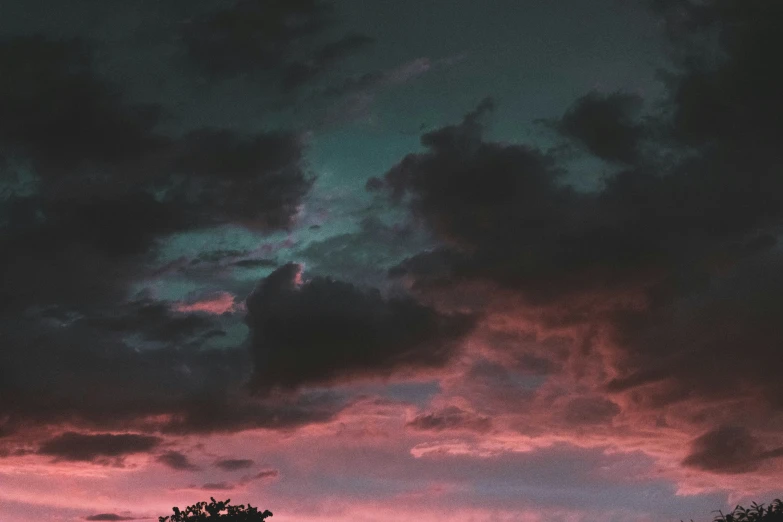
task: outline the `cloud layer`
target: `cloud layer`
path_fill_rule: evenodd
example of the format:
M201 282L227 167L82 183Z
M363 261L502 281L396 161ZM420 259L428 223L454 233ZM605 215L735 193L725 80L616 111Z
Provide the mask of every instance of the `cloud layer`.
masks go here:
M620 90L611 77L633 74L628 28L600 26L622 10L632 33L644 31L635 6L609 6L610 0L530 4L504 1L489 9L458 1L447 8L404 0L370 9L360 2L307 0L73 3L67 16L52 0L36 0L7 12L15 27L0 29L0 518L14 522L30 519L141 520L215 493L264 502L284 520L440 520L456 511L473 520L555 520L657 521L698 516L727 502L773 494L783 472L783 385L778 372L783 309L782 85L775 70L783 8L774 0L651 0L669 55L657 87ZM602 34L592 53L622 47L622 64L583 62L570 24L579 17L579 28ZM517 70L555 102L518 100ZM546 55L530 57L538 34L546 41Z
M251 348L255 365L254 382L260 388L293 388L306 384L325 384L339 379L368 375L388 375L399 369L440 367L444 365L458 346L458 340L472 328L472 319L467 316L444 316L407 298L384 299L378 291L365 291L350 284L323 278L302 281L301 266L289 264L278 269L260 283L247 302L247 321L251 331Z

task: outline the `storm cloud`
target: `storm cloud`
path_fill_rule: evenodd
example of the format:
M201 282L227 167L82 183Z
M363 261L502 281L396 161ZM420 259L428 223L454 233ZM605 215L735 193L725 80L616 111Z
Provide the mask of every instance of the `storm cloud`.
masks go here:
M783 225L781 151L774 143L783 135L779 80L770 78L771 55L781 37L769 21L781 18L781 6L774 2L673 2L658 7L667 13L675 65L666 74L666 91L662 105L645 108L638 94L592 93L577 100L554 125L566 140L614 166L595 190L573 187L557 150L544 150L529 145L487 141L483 135L495 104L486 100L460 122L422 135L423 152L411 153L366 187L410 208L411 214L438 236L441 245L411 257L390 271L393 276L411 278L417 291L445 303L463 285L489 282L522 298L522 302L554 313L542 327L580 327L608 332L604 341L615 352L612 378L605 378L603 391L626 394L634 407L654 410L687 400L738 398L779 412L783 399L775 358L781 344L779 321L781 257L777 240ZM564 415L571 424L606 422L620 411L614 401L571 404ZM733 386L715 386L717 375L730 380ZM583 354L593 349L588 335Z
M604 96L596 93L591 93L577 101L563 117L557 126L559 131L586 147L590 152L601 159L632 164L637 161L640 153L639 148L643 135L643 126L633 120L634 115L641 107L642 101L641 97L619 93Z
M202 386L212 386L208 401L225 401L229 381L235 392L246 375L241 368L244 350L208 353L197 350L204 342L226 332L216 319L201 313L178 312L175 304L137 293L139 285L153 276L159 250L166 240L178 234L228 225L243 226L261 235L290 228L312 181L305 171L302 140L296 132L202 127L179 134L160 129L160 104L134 102L121 85L98 70L92 41L36 35L0 38L0 149L4 159L0 173L0 269L4 274L0 300L0 328L7 333L0 357L3 377L0 416L5 430L12 431L22 425L57 423L66 419L110 428L166 412L183 412L174 422L184 430L187 409ZM222 363L201 365L207 359L221 359Z
M0 33L0 519L132 520L153 517L160 506L182 505L183 495L259 495L285 518L437 518L456 508L474 520L534 518L545 508L554 520L620 520L697 519L731 495L767 495L779 485L781 462L783 267L782 82L777 71L783 9L775 0L694 0L519 2L365 2L350 0L129 0L117 2L30 0L6 2Z
M251 347L254 363L254 383L259 388L294 388L308 384L325 384L341 378L390 374L396 370L407 368L435 368L443 366L455 352L462 336L472 328L472 318L465 316L445 316L408 298L383 298L378 290L366 291L348 283L323 278L301 281L301 266L289 264L278 269L261 282L247 301L247 323L251 330Z
M41 36L28 36L0 40L0 144L30 157L41 175L51 178L67 176L74 168L92 166L107 168L120 166L153 153L165 143L165 139L153 131L160 115L160 108L154 105L139 105L125 101L118 86L97 77L92 69L92 52L87 43L79 40L55 40Z

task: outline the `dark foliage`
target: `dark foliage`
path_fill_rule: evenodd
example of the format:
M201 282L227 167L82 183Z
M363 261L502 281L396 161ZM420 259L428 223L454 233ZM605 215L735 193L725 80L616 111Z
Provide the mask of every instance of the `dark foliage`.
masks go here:
M159 517L159 522L197 522L209 520L222 520L228 522L252 522L263 521L274 515L268 509L261 512L256 508L249 505L246 508L243 504L230 506L230 499L220 502L211 497L211 503L200 502L188 507L181 511L178 507L172 507L174 514L169 517Z
M750 509L737 505L731 513L724 514L719 509L718 514L712 522L783 522L783 501L776 499L766 509L763 504L758 504L753 502Z

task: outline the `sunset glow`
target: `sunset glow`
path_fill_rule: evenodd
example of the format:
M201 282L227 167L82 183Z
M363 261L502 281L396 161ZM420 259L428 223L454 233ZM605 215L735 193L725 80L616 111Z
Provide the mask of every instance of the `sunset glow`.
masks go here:
M274 522L664 522L712 520L716 511L783 498L783 241L783 74L776 74L783 44L783 3L778 0L122 0L7 0L0 13L0 522L152 521L209 498L271 510Z

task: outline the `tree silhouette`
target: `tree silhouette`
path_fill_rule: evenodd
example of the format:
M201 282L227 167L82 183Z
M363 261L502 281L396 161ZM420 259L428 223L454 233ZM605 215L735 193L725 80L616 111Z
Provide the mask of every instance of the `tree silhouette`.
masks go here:
M201 502L187 507L185 511L173 506L173 516L159 517L159 522L209 522L215 520L221 520L227 522L262 522L273 515L270 511L266 510L262 512L250 505L246 507L242 504L233 506L229 504L231 499L219 503L211 496L211 503ZM763 504L752 503L750 509L737 505L731 513L724 514L718 509L718 514L712 522L783 522L783 501L776 499L767 507Z
M731 513L724 514L719 510L717 511L718 515L714 518L713 522L783 522L783 501L776 499L771 503L769 507L765 508L763 504L752 503L750 509L737 505Z
M270 511L266 510L260 513L257 508L248 505L246 508L243 504L233 506L229 504L231 499L221 502L217 502L213 497L210 497L211 503L200 502L181 510L177 507L173 507L173 515L165 517L159 517L159 522L197 522L218 520L226 522L262 522L273 515Z

